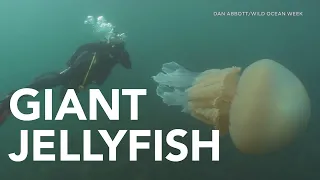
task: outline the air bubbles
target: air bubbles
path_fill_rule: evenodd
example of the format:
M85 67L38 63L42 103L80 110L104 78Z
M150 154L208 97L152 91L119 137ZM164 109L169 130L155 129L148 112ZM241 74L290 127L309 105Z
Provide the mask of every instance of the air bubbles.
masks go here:
M86 21L85 19L84 24L88 24L93 25L95 21L93 16L87 16Z
M117 40L124 41L124 40L126 37L127 36L123 33L121 33L115 32L115 26L111 23L106 20L103 16L99 16L96 18L95 18L92 16L87 16L87 17L84 22L84 24L93 26L92 27L95 34L96 33L103 34L104 37L102 38L109 40L107 41L113 40Z
M113 32L113 31L115 27L109 22L107 22L107 21L103 16L99 16L98 18L97 16L95 27L95 31L98 32L104 32L108 33Z

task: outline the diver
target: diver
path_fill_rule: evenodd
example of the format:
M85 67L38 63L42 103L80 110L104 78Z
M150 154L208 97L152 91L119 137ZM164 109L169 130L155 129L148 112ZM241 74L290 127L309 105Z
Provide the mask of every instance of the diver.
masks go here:
M99 42L85 44L79 47L76 51L67 62L67 68L60 72L51 72L43 74L36 78L35 78L33 82L24 88L31 88L40 91L46 89L51 89L61 85L60 94L60 98L63 99L65 94L68 89L74 89L77 94L82 90L83 90L91 84L97 84L99 87L103 84L110 74L112 69L115 65L120 64L127 69L131 69L131 63L130 59L129 54L125 48L124 41L106 39ZM11 91L4 99L0 101L0 125L11 114L10 107L10 101L12 94L16 91Z

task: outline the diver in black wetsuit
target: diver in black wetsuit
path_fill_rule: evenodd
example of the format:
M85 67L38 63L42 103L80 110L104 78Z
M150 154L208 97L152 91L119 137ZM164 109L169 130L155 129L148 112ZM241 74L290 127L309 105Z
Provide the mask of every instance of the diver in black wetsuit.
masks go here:
M25 87L35 89L39 91L45 89L50 89L58 86L62 86L60 92L60 97L63 98L68 88L69 89L74 89L76 93L80 92L83 89L89 85L92 84L102 85L109 75L114 66L119 63L127 69L131 69L131 63L129 55L124 46L124 41L100 41L102 42L83 44L85 45L80 46L72 56L67 63L68 68L60 72L52 72L44 74L36 78L32 83ZM10 98L14 91L4 99L0 103L0 124L11 114L10 109Z

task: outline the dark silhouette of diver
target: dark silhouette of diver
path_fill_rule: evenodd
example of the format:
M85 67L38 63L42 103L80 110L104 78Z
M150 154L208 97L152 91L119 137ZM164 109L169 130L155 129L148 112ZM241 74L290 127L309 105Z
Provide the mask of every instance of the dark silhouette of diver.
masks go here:
M101 42L91 43L85 44L79 47L69 60L67 63L67 68L61 72L51 72L43 74L35 79L32 83L24 88L31 88L40 91L46 89L50 89L58 86L62 86L60 92L60 96L63 100L65 94L68 89L74 89L76 93L78 93L89 85L92 84L96 84L100 86L103 84L110 74L113 67L119 63L127 69L131 69L131 63L129 55L125 48L123 41L99 41ZM8 96L0 102L0 124L11 114L10 107L10 101L12 94L16 91L12 91Z

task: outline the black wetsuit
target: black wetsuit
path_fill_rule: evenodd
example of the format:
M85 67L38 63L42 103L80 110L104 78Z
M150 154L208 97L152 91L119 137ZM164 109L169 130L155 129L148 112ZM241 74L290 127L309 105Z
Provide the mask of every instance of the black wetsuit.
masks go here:
M97 43L90 43L80 46L72 56L67 63L68 68L60 72L52 72L46 73L38 77L30 84L25 88L30 88L35 89L39 91L45 89L50 89L58 86L62 86L60 95L62 99L63 98L67 89L74 89L78 93L80 89L79 88L83 86L85 87L90 84L94 83L101 86L110 74L114 66L119 63L128 69L131 69L131 63L128 52L125 49L123 44L108 43L102 42ZM10 93L5 99L1 101L0 108L0 124L2 120L3 121L6 111L10 111L9 104L12 93Z
M86 86L92 83L94 83L98 85L102 85L109 75L111 71L116 64L120 63L127 68L131 68L131 64L128 53L124 48L123 44L99 43L90 43L80 46L67 63L68 68L63 71L59 73L55 72L43 74L27 87L39 90L50 88L53 88L57 86L63 86L61 90L61 96L64 97L64 94L67 89L73 89L77 92L80 90L78 86L81 86L88 72L88 76L84 85ZM89 69L94 57L95 57L95 63L91 67L91 69Z

